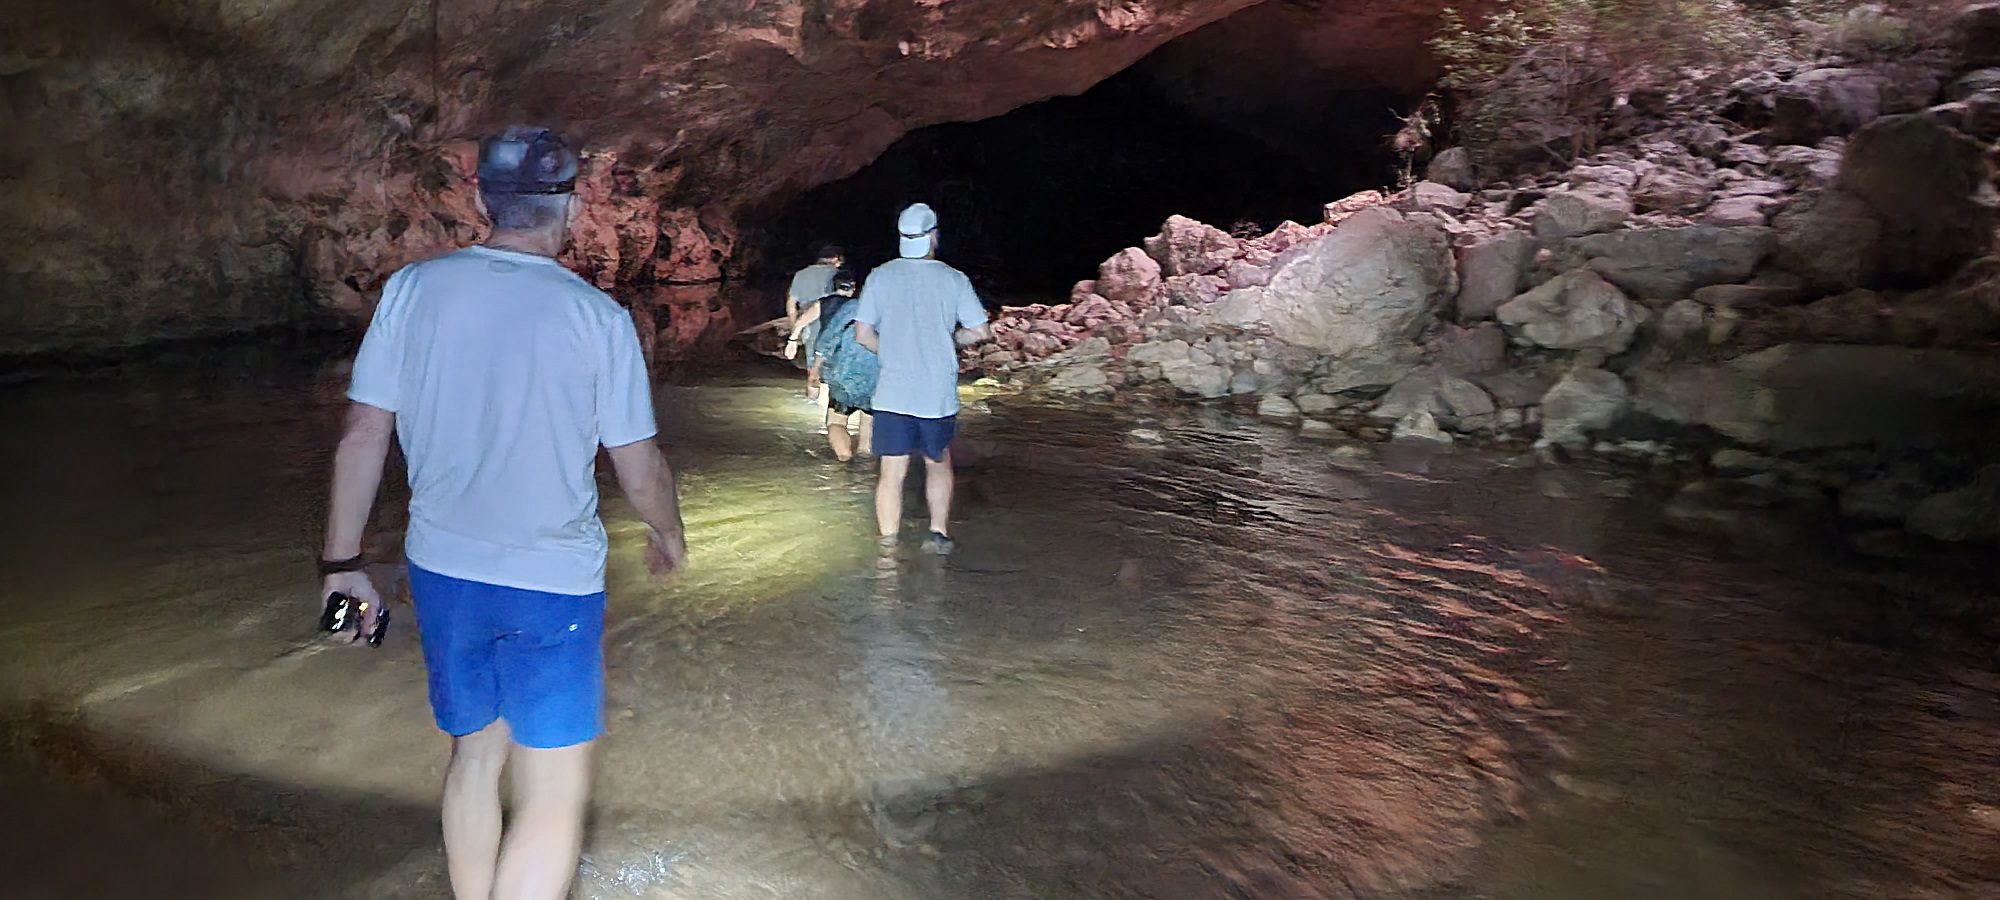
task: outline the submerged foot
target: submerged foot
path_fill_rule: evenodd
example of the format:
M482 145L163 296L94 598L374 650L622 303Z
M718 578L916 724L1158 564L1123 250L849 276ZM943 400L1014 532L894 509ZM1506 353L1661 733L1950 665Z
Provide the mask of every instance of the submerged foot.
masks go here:
M926 551L935 555L942 556L950 555L955 548L955 541L945 534L933 531L927 538L923 546Z

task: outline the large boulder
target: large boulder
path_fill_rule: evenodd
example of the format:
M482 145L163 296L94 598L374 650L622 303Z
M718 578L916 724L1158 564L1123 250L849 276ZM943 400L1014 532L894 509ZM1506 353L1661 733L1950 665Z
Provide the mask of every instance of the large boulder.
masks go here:
M1467 192L1477 189L1480 184L1469 151L1463 147L1452 147L1441 152L1432 158L1426 170L1426 180L1448 186L1458 191Z
M1884 91L1890 81L1886 76L1870 70L1857 68L1822 68L1801 73L1777 89L1771 96L1771 119L1764 132L1777 143L1811 144L1826 136L1846 134L1878 118L1883 113Z
M1961 351L1844 344L1784 344L1719 363L1643 370L1635 373L1636 409L1665 421L1708 427L1740 442L1783 451L1870 444L1883 448L1909 447L1958 438L1979 439L2000 411L2000 360Z
M1629 405L1629 390L1617 374L1598 368L1578 368L1564 374L1542 399L1542 439L1547 442L1570 445L1583 443L1590 433L1600 431L1612 425Z
M1100 267L1096 287L1096 293L1114 302L1137 306L1150 305L1159 294L1162 286L1162 272L1159 263L1138 248L1127 248L1107 259Z
M1237 241L1221 230L1185 216L1173 215L1166 220L1160 233L1143 241L1145 252L1157 262L1163 276L1205 275L1219 271L1235 257L1240 249Z
M1453 375L1467 377L1500 371L1506 366L1506 339L1503 329L1494 323L1488 322L1469 327L1446 326L1428 345L1438 368Z
M1876 253L1885 226L1870 206L1858 198L1839 190L1826 190L1804 195L1771 220L1776 238L1778 264L1804 278L1814 288L1829 289L1874 282Z
M1858 132L1847 145L1835 186L1866 203L1884 223L1874 262L1874 270L1882 278L1894 280L1927 280L1947 275L1954 266L1991 249L1996 217L1989 168L1979 144L1928 117L1914 114L1885 117Z
M1593 271L1578 268L1516 297L1496 310L1499 320L1523 342L1552 349L1599 351L1612 355L1626 350L1646 315L1643 309L1632 304L1620 290Z
M1592 184L1550 194L1545 198L1534 219L1532 229L1535 236L1544 241L1553 241L1612 229L1623 223L1632 214L1633 206L1630 196L1622 189L1606 184Z
M1507 231L1463 248L1459 253L1460 290L1457 296L1455 314L1457 319L1464 322L1491 318L1498 307L1517 295L1536 253L1534 238L1521 231Z
M1696 288L1747 280L1776 245L1772 230L1760 227L1728 228L1709 225L1635 229L1578 238L1574 246L1589 259L1590 268L1629 293L1642 298L1670 300L1688 297Z
M1641 176L1631 194L1635 210L1684 214L1699 210L1708 200L1710 189L1707 179L1687 171L1665 167L1653 169Z
M1232 291L1207 308L1200 320L1208 326L1259 332L1332 358L1331 374L1338 377L1344 370L1373 372L1382 365L1414 356L1414 339L1456 289L1456 272L1446 235L1435 226L1411 221L1391 209L1378 207L1357 212L1327 234L1292 249L1277 262L1269 285Z

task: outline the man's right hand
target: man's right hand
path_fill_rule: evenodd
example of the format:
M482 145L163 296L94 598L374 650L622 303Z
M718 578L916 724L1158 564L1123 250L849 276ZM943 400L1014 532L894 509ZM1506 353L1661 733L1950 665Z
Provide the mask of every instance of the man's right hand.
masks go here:
M646 557L649 571L656 576L664 576L678 571L686 565L687 549L684 533L677 533L668 536L657 529L648 526L648 546Z
M351 599L350 615L356 616L357 635L364 636L372 633L384 607L381 597L369 578L364 572L357 571L332 574L324 576L319 599L321 603L336 592L347 596Z

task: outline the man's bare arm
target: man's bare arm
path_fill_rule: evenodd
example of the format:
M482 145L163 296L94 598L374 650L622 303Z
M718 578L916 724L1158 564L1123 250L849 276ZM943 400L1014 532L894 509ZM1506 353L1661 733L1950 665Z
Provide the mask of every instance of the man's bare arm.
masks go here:
M378 491L395 427L395 413L364 403L354 402L350 406L343 433L336 449L329 515L322 555L325 560L344 560L361 555L363 533Z
M656 572L672 571L684 564L686 553L684 527L678 502L676 481L655 440L650 438L608 449L620 487L651 532L651 557L648 562Z
M872 352L879 353L879 335L873 327L865 323L857 323L856 334L857 343Z

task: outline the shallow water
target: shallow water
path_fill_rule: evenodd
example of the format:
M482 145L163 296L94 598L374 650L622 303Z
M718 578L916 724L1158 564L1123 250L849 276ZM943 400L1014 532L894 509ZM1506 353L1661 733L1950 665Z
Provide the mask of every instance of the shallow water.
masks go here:
M1213 410L1062 409L977 397L966 418L957 556L877 558L870 535L870 472L832 462L792 381L751 375L663 388L661 416L682 481L694 565L666 584L642 576L630 513L613 498L609 717L579 898L1735 898L2000 897L2000 674L1986 622L1940 614L1990 602L1985 584L1879 569L1808 551L1757 551L1666 528L1631 475L1511 466L1495 455L1317 444ZM0 854L0 876L32 896L443 897L433 806L446 745L429 724L409 610L379 652L316 640L311 567L338 404L333 374L264 364L12 386L1 396L0 468L10 479L0 506L0 686L14 751L0 770L0 802L36 824Z

